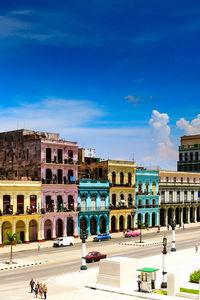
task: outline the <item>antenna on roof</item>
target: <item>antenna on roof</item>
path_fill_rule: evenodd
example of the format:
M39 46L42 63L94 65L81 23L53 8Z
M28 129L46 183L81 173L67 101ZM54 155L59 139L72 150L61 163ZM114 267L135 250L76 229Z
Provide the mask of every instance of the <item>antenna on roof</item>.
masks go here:
M134 163L134 152L133 154L132 160Z

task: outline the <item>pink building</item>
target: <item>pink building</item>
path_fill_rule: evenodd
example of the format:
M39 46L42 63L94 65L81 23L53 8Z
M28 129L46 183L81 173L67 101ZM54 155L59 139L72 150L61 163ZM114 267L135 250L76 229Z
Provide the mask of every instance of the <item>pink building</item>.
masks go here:
M5 132L0 133L0 175L1 179L16 180L42 180L41 197L41 206L38 210L42 217L41 232L41 240L54 239L58 236L62 236L71 235L78 236L78 213L77 209L78 189L78 144L75 142L71 142L60 139L59 134L22 129L18 130Z

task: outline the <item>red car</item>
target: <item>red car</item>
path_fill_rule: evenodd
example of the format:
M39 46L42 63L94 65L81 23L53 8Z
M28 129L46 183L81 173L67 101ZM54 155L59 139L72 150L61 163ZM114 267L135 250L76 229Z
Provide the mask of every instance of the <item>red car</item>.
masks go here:
M127 237L133 237L141 235L140 234L140 232L134 231L128 231L124 233L124 236Z
M100 261L98 260L103 259L107 257L107 255L105 254L100 254L102 253L95 251L91 251L93 252L89 252L87 256L86 254L86 261L87 263L95 261Z

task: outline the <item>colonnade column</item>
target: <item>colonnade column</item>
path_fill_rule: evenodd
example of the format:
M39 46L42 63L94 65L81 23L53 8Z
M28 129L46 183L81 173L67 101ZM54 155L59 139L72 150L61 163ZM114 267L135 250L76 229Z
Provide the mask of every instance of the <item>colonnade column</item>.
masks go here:
M0 247L2 247L2 223L0 223Z
M124 219L125 217L124 228L126 231L127 227L127 214L125 214L125 215Z
M168 209L165 209L165 224L163 225L167 226L168 222L167 220L168 216Z
M97 228L97 234L100 234L100 217L98 215Z
M119 219L118 215L114 217L116 217L116 232L120 232L119 227Z
M66 228L67 230L67 221L66 217L64 218L63 227L64 225L63 230L63 237L66 237L67 235Z
M26 244L30 243L29 238L29 221L27 217L25 224L25 242Z
M52 240L55 240L56 238L56 222L54 219L52 223L53 228L52 233Z
M44 241L44 222L43 224L42 220L38 220L38 229L37 238L39 242Z
M196 219L197 213L197 207L195 206L193 210L194 216L194 221L196 224L197 221L197 217Z
M76 214L74 218L73 216L74 226L74 237L77 238L78 238L78 213L77 216Z
M181 209L182 215L181 223L184 224L184 208Z
M189 224L190 222L190 206L188 209L188 220L187 220Z
M90 218L88 215L87 224L88 236L91 236L91 232L90 223ZM99 220L97 223L97 232L98 230L98 224Z

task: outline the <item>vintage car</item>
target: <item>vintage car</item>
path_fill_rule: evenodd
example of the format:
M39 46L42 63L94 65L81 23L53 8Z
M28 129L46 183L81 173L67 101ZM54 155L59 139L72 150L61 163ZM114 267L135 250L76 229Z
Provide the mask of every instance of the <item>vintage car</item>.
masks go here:
M107 233L103 233L101 234L97 234L99 235L95 237L94 236L93 241L96 242L107 240L110 240L111 238L111 236Z
M133 237L141 235L140 234L140 232L136 231L130 231L132 230L125 232L124 235L126 237Z
M105 254L101 254L100 252L94 251L89 252L86 256L86 261L87 263L91 262L98 261L101 259L103 259L107 257L107 255Z

